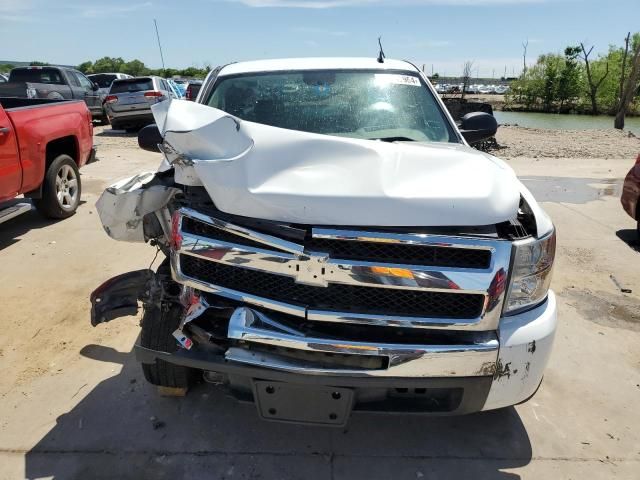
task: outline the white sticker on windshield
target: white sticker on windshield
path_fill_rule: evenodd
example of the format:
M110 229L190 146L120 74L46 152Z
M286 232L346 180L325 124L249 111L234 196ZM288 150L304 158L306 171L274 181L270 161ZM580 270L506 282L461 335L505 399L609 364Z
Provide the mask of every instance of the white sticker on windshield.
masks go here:
M403 85L416 86L420 87L421 83L417 77L409 75L391 74L375 74L375 80L377 84L386 84Z

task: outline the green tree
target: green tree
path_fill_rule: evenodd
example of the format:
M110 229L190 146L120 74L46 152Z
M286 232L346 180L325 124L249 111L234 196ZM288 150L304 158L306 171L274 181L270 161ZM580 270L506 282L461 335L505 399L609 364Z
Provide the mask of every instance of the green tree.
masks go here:
M139 59L135 59L128 62L124 63L121 68L121 72L129 74L134 76L147 75L149 70L142 61L138 60Z
M577 46L570 46L565 49L564 56L564 65L562 69L558 80L557 99L560 102L558 110L562 112L566 103L573 101L578 97L583 86L581 81L582 77L581 67L577 61L581 48Z
M203 69L199 69L196 67L192 66L184 69L180 71L179 75L187 77L196 77L203 76L204 71Z
M121 72L123 67L125 63L121 57L102 57L94 62L93 67L93 73L104 73L108 72L115 73Z
M82 72L86 74L89 74L94 73L93 70L93 63L90 61L85 61L77 66L77 69Z
M0 72L4 73L7 72L8 72L14 68L15 68L14 65L10 64L0 64Z
M557 55L545 55L542 59L544 80L542 94L543 109L547 111L551 110L552 106L555 101L560 79L561 73L562 58Z

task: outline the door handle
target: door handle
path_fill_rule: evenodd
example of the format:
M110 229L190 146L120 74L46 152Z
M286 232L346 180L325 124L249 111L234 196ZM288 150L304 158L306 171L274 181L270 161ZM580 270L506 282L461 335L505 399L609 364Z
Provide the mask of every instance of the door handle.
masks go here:
M0 127L0 135L2 135L10 133L10 129L7 127Z

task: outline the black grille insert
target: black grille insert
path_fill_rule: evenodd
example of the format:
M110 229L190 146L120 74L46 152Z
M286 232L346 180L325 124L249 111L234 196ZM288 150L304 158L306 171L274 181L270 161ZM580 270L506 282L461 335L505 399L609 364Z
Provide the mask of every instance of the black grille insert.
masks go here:
M312 251L328 252L331 258L338 259L419 265L432 266L442 266L464 268L476 268L480 269L489 268L491 259L491 252L487 250L450 247L442 247L430 245L401 244L325 239L314 238L305 243L305 248Z
M484 296L479 294L446 293L335 284L331 284L327 287L318 287L296 283L291 277L227 265L187 255L180 255L181 271L187 276L212 284L278 301L312 309L358 313L380 314L400 316L433 317L464 319L472 319L479 316L483 308Z

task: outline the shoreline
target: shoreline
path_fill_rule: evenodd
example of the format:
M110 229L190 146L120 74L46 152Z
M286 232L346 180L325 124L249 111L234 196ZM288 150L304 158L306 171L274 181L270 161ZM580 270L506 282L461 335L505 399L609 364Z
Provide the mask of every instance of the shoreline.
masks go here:
M528 158L551 158L612 159L629 158L629 169L640 152L640 139L631 132L617 130L613 128L584 130L556 129L535 128L510 125L501 125L496 135L498 148L492 149L489 153L497 157L508 159L521 157Z
M593 115L587 111L564 111L537 109L530 109L520 104L516 104L508 105L505 99L505 95L489 94L482 95L474 94L465 95L465 100L490 104L493 109L497 111L523 113L535 113L555 115L563 115L570 116L572 115L588 117L605 117L613 120L616 115L602 112L597 115ZM640 110L625 114L627 118L640 118Z

